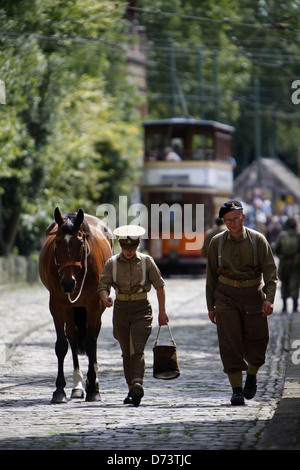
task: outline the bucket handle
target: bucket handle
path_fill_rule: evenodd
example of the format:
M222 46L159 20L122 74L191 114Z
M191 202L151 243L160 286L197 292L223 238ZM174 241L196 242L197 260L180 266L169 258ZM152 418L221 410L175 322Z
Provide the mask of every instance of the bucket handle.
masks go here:
M170 338L174 346L176 346L176 344L171 332L171 330L169 324L170 323L167 323L168 331L169 329ZM161 326L159 326L157 335L156 339L154 343L154 348L157 344L161 328Z

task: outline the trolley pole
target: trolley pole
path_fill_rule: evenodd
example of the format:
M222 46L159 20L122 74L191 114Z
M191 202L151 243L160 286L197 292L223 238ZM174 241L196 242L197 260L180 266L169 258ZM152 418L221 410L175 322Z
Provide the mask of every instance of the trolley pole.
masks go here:
M170 86L171 90L170 92L171 116L175 118L176 112L176 87L175 74L176 68L174 52L173 43L171 37L169 40L169 57L170 77Z
M203 107L203 83L202 64L202 52L201 48L198 48L197 53L197 65L198 73L199 93L199 113L200 119L204 119L205 117Z
M257 186L260 187L261 185L261 166L260 162L261 154L261 125L260 102L260 85L259 80L255 77L254 86L255 107L254 122L254 126L255 148L255 153L257 168Z

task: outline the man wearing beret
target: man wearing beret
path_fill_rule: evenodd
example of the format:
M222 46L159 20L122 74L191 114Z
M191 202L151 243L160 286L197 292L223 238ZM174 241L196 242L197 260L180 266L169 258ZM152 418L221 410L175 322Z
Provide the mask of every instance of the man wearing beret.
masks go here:
M244 226L245 215L240 201L233 200L227 202L220 208L219 217L223 219L227 229L223 232L213 237L209 246L207 259L206 296L209 318L217 326L220 354L225 372L228 376L232 388L231 405L241 405L245 403L244 398L249 399L255 397L257 386L257 372L264 363L269 338L268 321L268 316L272 314L277 282L277 271L273 255L269 244L264 236L260 233ZM243 371L246 371L246 381L243 389Z
M141 226L127 225L118 228L113 232L119 239L121 253L110 258L104 267L100 281L99 288L100 296L106 308L114 305L113 316L113 328L114 336L119 342L122 351L124 375L129 389L128 396L124 399L124 404L131 404L138 407L144 394L143 383L145 368L144 350L152 329L152 308L147 297L152 285L156 290L159 310L158 321L160 326L167 324L169 320L165 308L165 283L157 266L152 258L137 251L141 236L146 232ZM116 299L114 303L110 295L111 286L116 290Z

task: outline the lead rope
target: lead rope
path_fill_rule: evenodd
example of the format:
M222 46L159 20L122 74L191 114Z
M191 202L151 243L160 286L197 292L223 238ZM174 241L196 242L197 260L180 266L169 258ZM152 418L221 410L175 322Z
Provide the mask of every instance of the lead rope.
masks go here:
M85 241L85 247L86 247L85 251L85 255L84 266L85 270L81 285L80 290L77 296L73 301L71 298L70 293L68 293L68 296L69 302L73 304L74 303L80 298L84 284L87 272L87 258L90 253L90 248L88 242Z

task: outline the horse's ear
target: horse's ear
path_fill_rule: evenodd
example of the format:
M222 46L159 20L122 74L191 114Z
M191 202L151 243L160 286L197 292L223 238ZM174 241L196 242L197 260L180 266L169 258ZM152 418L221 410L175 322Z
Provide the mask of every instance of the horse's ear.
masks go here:
M84 219L84 213L82 209L79 209L79 210L76 217L74 224L74 228L79 229L79 228L81 225Z
M59 226L63 224L64 222L63 218L62 217L61 213L58 207L57 206L54 212L54 217L56 222Z

